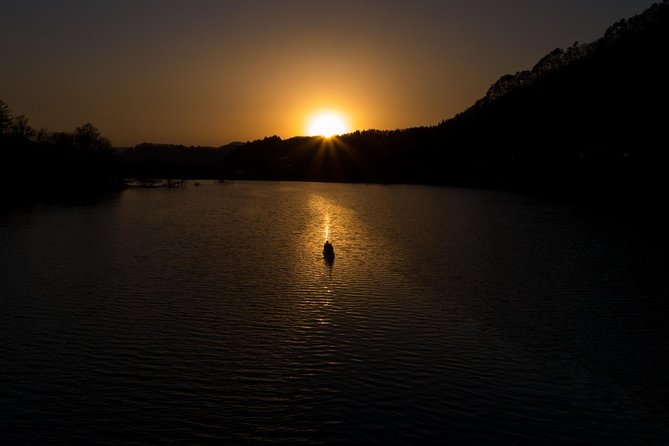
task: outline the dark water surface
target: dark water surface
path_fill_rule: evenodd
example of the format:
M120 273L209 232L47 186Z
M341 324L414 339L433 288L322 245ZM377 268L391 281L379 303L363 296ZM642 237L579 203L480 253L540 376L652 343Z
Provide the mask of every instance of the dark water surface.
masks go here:
M669 296L664 263L667 244L657 237L666 229L641 214L603 212L506 193L429 187L242 182L175 189L132 189L91 203L42 205L0 212L0 443L232 444L279 441L287 444L356 443L669 444ZM333 242L337 257L330 267L320 254L326 236Z

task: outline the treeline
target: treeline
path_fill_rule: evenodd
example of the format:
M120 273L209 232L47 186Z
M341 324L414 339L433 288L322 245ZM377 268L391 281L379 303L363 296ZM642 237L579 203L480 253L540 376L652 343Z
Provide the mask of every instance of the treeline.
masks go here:
M28 120L24 115L14 116L8 105L0 100L0 155L2 159L0 166L0 195L8 199L20 199L53 195L79 193L93 193L119 187L121 170L118 161L114 156L110 141L102 135L96 127L89 123L85 123L71 132L49 132L45 129L37 130L30 126Z
M235 143L220 147L189 147L181 145L142 143L131 148L117 151L117 155L124 177L142 179L151 178L191 179L204 178L219 178L223 175L225 161L230 151L241 143Z
M434 128L417 128L391 131L368 130L330 138L314 137L297 137L283 140L277 136L270 137L251 142L232 150L225 163L223 174L225 178L254 179L358 182L405 183L426 183L435 182L433 177L429 175L431 168L424 163L431 147L438 143L434 135Z

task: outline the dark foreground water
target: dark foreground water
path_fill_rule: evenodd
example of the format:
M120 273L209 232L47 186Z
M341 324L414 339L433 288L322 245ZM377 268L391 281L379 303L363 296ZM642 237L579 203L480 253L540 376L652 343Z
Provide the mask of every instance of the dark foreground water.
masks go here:
M231 444L280 441L287 444L356 443L669 444L669 298L662 224L641 213L600 211L505 193L428 187L239 182L178 189L129 190L94 202L41 205L0 213L0 443ZM326 236L335 244L336 260L330 267L320 253Z

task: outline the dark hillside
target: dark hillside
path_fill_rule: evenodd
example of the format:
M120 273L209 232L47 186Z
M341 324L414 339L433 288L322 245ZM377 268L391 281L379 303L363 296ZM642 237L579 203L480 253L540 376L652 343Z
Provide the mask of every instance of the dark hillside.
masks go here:
M501 95L494 85L487 96L470 109L455 118L440 125L445 150L468 150L473 163L484 167L485 176L505 184L518 185L540 184L549 187L633 187L639 185L661 184L667 160L666 132L669 70L665 61L669 52L669 6L666 1L655 5L639 16L619 22L610 28L602 39L583 47L582 56L569 61L528 83L526 73L517 73L514 85Z

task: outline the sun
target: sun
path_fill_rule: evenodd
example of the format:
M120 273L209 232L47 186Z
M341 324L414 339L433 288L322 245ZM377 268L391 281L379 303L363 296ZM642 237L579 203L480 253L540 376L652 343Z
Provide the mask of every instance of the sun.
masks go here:
M328 138L349 132L347 120L344 116L337 112L329 111L315 113L308 121L307 128L307 132L309 136L321 136Z

